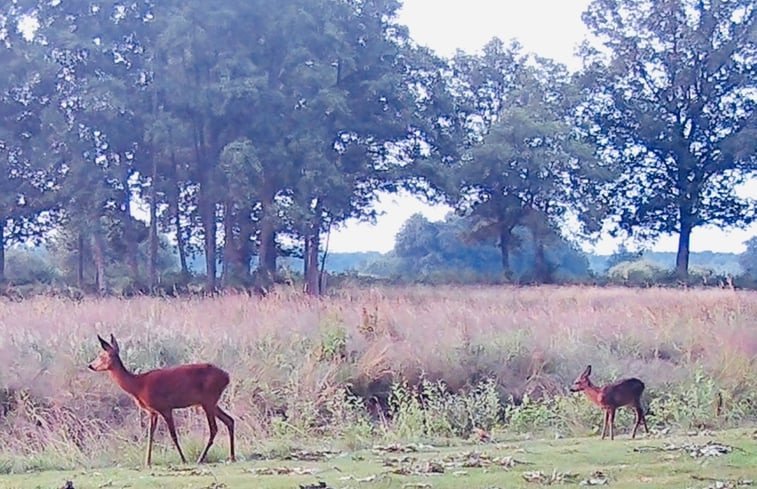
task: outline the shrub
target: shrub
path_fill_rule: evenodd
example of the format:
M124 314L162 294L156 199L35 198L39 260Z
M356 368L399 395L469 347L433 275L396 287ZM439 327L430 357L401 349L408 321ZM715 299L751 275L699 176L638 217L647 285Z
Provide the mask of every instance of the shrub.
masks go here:
M665 282L669 280L670 276L670 272L657 264L647 260L642 259L638 260L621 262L611 267L608 271L608 276L611 282L627 285L644 286L648 286Z
M11 248L6 252L5 274L8 281L15 285L47 284L51 284L59 279L60 275L54 266L42 251L34 249L20 248Z

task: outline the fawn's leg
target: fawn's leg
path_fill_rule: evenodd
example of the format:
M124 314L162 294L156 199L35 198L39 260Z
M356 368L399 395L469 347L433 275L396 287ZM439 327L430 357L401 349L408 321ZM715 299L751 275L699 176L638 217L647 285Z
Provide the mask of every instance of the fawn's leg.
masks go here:
M210 406L203 405L203 408L206 414L209 426L210 433L208 441L203 451L199 457L197 461L198 464L202 463L214 441L216 435L218 430L216 420L215 406L212 405Z
M614 440L614 430L615 408L611 408L608 410L609 414L609 428L610 436L611 440Z
M234 434L234 427L235 423L233 418L228 414L221 409L220 407L216 406L215 411L216 417L222 421L226 426L228 430L229 434L230 452L230 461L233 462L235 461Z
M605 409L604 412L604 416L601 439L605 439L608 422L609 412L609 410Z
M635 423L634 428L632 434L632 439L636 437L637 430L640 425L643 418L643 413L641 407L637 405L634 406L635 416Z
M172 413L172 410L168 410L161 413L166 422L168 426L169 432L174 443L179 453L182 463L187 463L183 453L179 444L178 438L176 432L174 421Z
M643 410L640 404L638 408L639 415L643 424L646 433L648 434L649 432L646 421L646 418Z
M155 430L157 425L158 418L158 414L153 412L148 413L150 417L149 421L147 451L146 450L145 466L151 466L151 454Z

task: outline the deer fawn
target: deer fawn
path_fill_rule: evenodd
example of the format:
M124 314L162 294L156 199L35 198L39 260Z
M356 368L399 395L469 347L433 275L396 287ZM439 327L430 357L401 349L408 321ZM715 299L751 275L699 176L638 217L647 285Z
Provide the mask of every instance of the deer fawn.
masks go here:
M230 448L230 460L235 462L234 437L234 419L217 405L222 393L229 383L229 374L223 370L210 364L193 364L154 370L139 374L133 374L126 369L119 356L120 348L115 338L112 334L109 343L97 335L103 351L88 367L94 371L107 371L115 383L134 398L137 405L150 415L145 465L150 467L153 438L159 415L163 417L183 463L187 463L177 437L172 410L194 406L201 406L206 413L210 431L209 439L197 462L202 463L215 439L218 430L216 418L225 424L229 432Z
M575 381L569 390L573 392L583 391L590 400L605 411L604 422L602 432L602 438L604 440L609 423L609 430L610 438L614 440L614 422L616 409L623 406L629 406L635 410L636 420L632 435L634 439L638 428L643 423L645 429L648 434L647 424L641 405L641 396L645 387L644 383L636 378L625 379L603 387L594 386L589 378L592 366L588 365L585 370Z

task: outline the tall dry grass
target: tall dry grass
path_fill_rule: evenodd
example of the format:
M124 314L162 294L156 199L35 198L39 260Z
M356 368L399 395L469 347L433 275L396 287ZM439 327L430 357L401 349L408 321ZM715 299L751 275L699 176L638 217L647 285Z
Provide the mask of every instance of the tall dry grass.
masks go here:
M260 438L287 435L349 435L355 426L371 431L361 400L382 401L389 395L392 383L401 379L415 386L423 380L444 381L451 391L459 391L488 378L494 378L502 399L564 394L568 383L590 362L598 381L632 375L644 379L650 392L663 392L677 385L695 385L704 376L742 410L754 408L757 355L757 293L726 290L639 289L547 286L528 288L496 287L411 287L344 291L325 299L309 298L286 290L265 299L234 295L203 299L89 299L78 303L42 297L19 303L0 302L0 430L0 470L22 457L25 468L53 457L57 465L109 463L121 457L139 460L145 424L134 404L106 376L88 371L85 366L99 352L95 334L116 334L126 366L138 371L180 363L210 361L231 372L232 380L223 402L236 418L242 454L257 449ZM201 413L186 412L178 418L184 444L199 450L206 428ZM223 431L216 442L225 451ZM345 387L359 399L346 399Z

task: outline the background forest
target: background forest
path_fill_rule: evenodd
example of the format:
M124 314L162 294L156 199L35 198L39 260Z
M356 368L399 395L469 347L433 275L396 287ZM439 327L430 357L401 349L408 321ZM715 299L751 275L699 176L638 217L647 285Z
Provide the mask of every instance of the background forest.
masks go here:
M416 44L396 18L402 3L392 0L227 0L211 7L200 1L15 1L0 6L0 58L4 71L0 87L0 279L10 284L41 282L98 294L186 290L191 283L207 291L236 286L267 292L276 281L302 280L307 293L322 293L329 232L350 218L375 219L374 201L380 193L406 191L455 208L446 221L434 224L417 215L405 224L392 253L348 266L367 276L408 281L563 282L612 280L627 283L723 283L725 275L742 275L745 285L754 271L755 241L742 257L690 267L690 234L697 226L745 227L755 219L755 202L740 191L756 170L755 8L753 2L594 1L583 17L594 38L581 47L583 66L577 73L554 61L525 53L516 41L491 40L481 53L443 58ZM667 232L680 235L674 270L623 250L603 263L580 252L577 241L596 238L603 231L642 245Z

